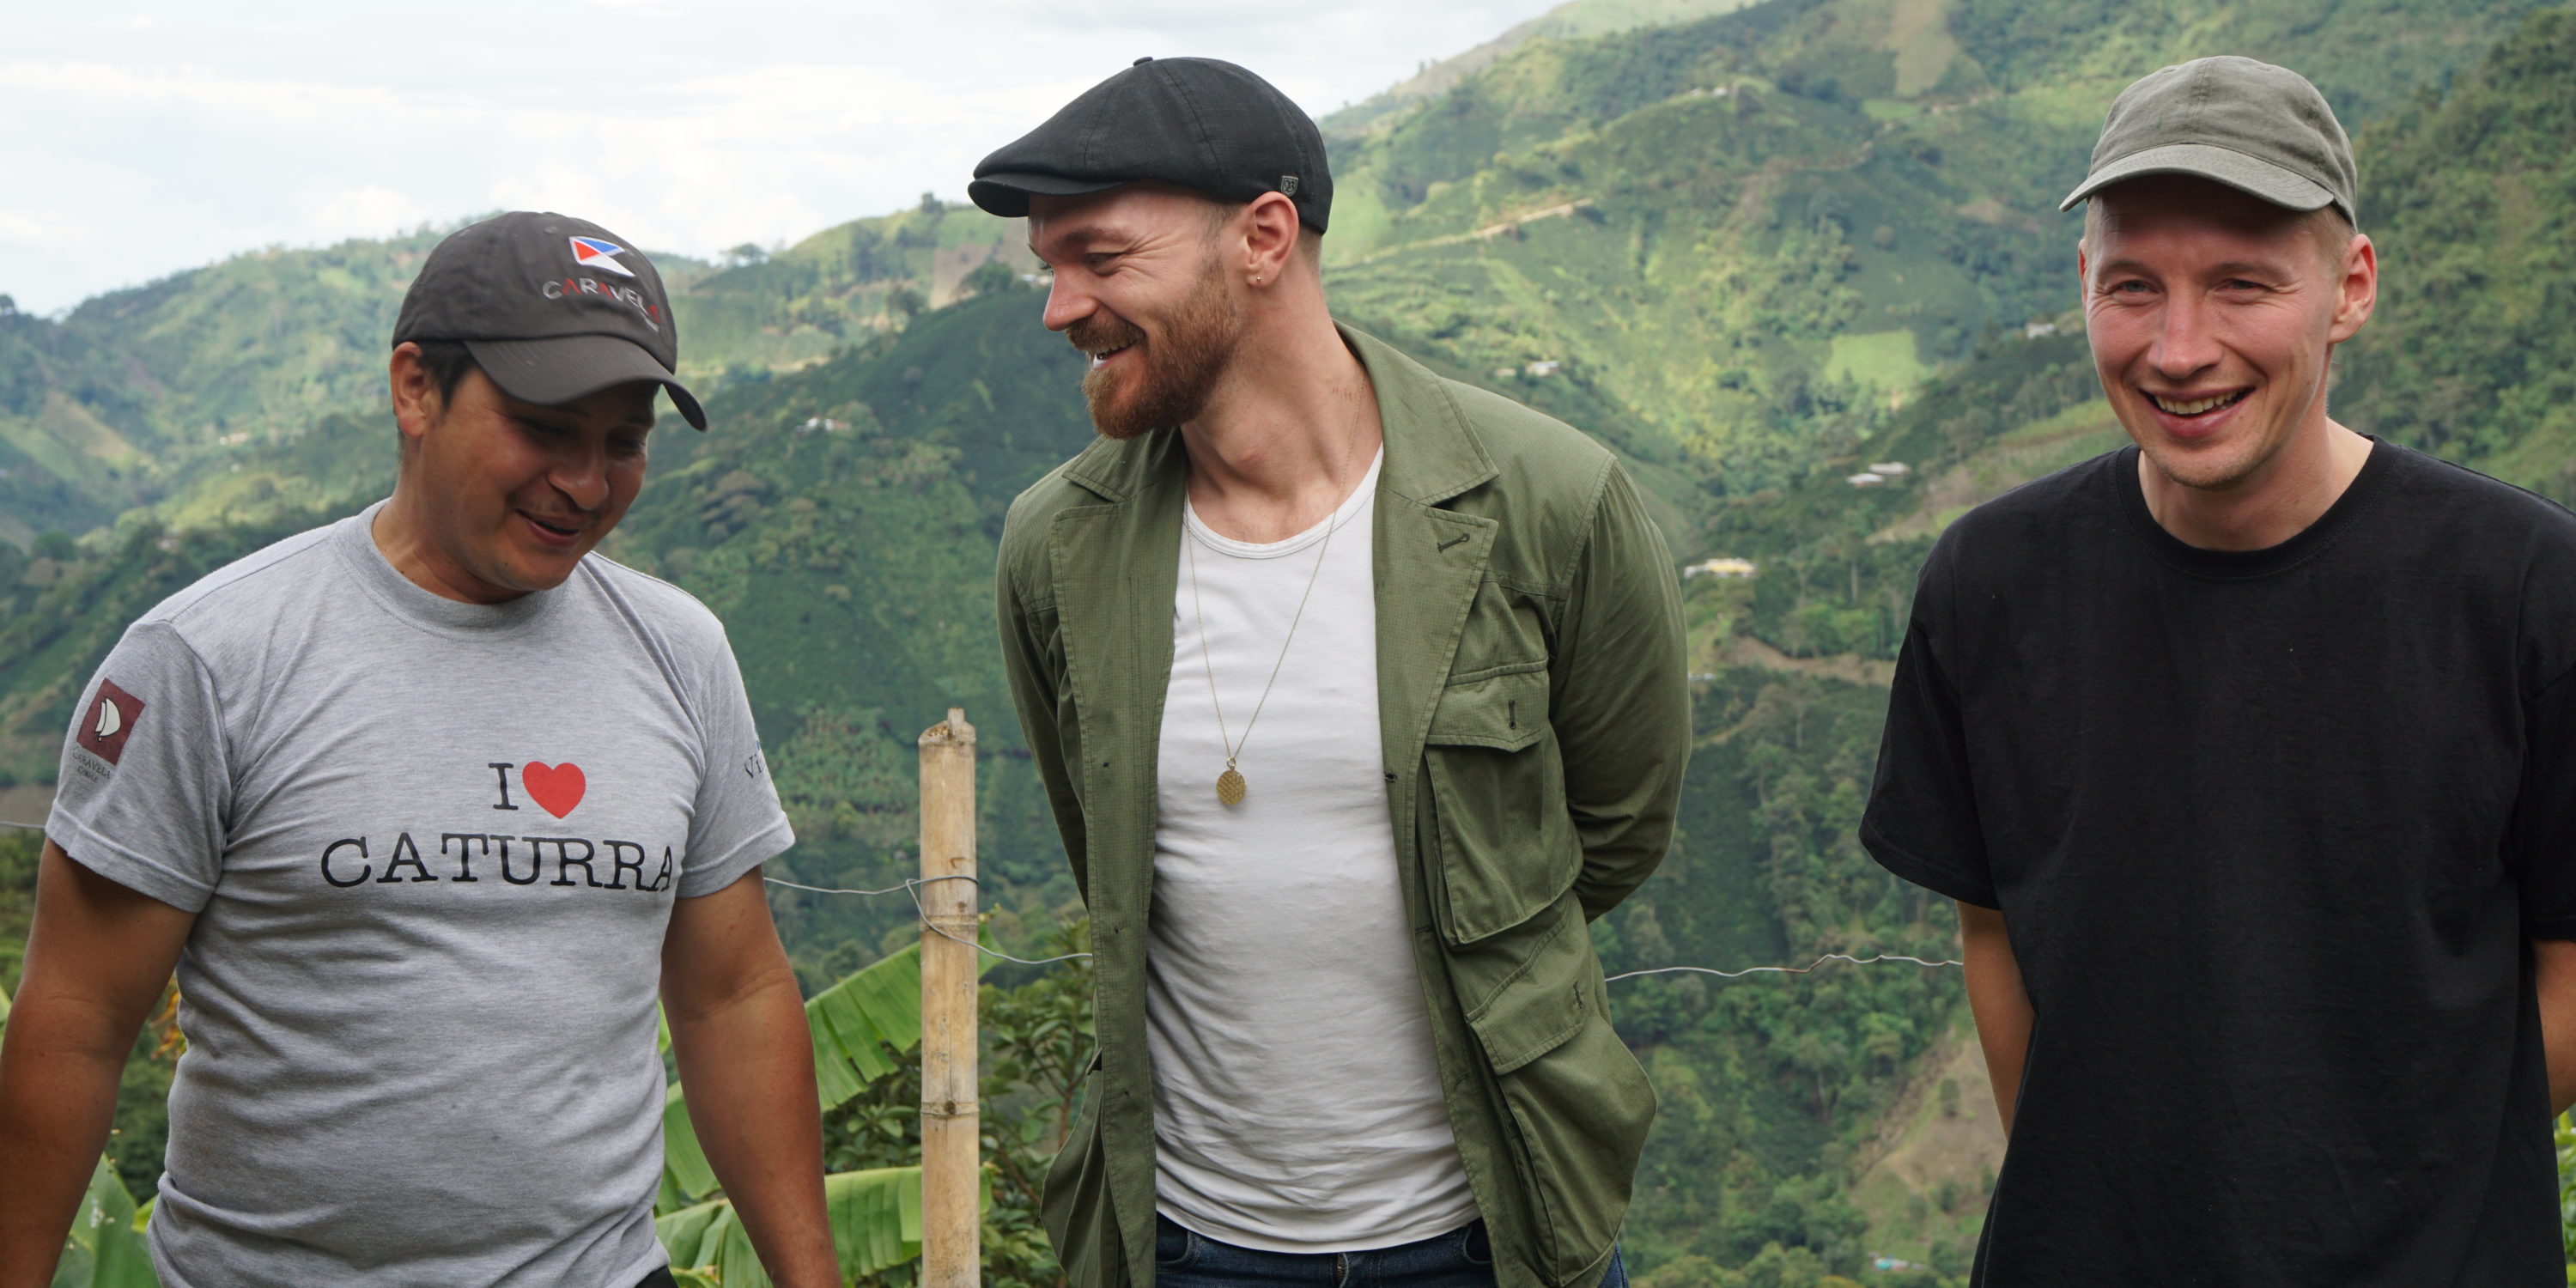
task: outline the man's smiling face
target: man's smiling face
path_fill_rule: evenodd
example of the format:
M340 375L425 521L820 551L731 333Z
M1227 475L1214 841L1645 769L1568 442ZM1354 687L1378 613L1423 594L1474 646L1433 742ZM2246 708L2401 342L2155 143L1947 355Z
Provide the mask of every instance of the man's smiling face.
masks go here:
M420 424L404 465L422 486L433 531L427 535L464 582L451 588L473 602L496 602L558 585L620 520L642 486L657 387L644 381L612 386L558 407L512 399L479 370L468 370L450 397Z
M2356 333L2371 312L2376 267L2368 242L2328 215L2290 212L2216 182L2183 176L2157 176L2124 182L2095 195L2079 260L2090 344L2102 386L2117 416L2155 468L2184 487L2221 492L2258 479L2300 431L2323 428L2330 348Z
M1227 220L1237 209L1168 185L1138 183L1075 197L1033 196L1030 208L1030 248L1054 275L1043 321L1092 358L1082 386L1096 430L1119 440L1185 423L1197 417L1231 362L1245 325L1243 308L1218 254Z

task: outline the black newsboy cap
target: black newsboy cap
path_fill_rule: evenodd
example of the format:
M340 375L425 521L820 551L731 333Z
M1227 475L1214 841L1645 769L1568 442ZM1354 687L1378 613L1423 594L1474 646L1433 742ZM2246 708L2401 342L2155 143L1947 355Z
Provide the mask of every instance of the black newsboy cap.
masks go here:
M987 156L976 168L968 195L982 210L1008 218L1027 215L1030 195L1076 195L1143 179L1183 185L1224 201L1247 202L1277 190L1293 200L1302 222L1321 232L1327 228L1332 188L1321 133L1306 114L1268 82L1241 66L1212 58L1142 59L1083 93L1038 128Z

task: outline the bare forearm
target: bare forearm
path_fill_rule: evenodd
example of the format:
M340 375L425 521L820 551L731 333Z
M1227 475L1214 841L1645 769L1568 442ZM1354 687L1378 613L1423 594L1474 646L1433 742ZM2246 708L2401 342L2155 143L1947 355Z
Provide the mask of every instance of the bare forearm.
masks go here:
M2566 1112L2576 1100L2576 942L2536 939L2533 943L2536 985L2553 1115Z
M1963 903L1959 905L1967 991L2001 1122L2007 1134L2011 1133L2034 1017L2000 912Z
M151 900L87 871L48 839L41 855L35 915L27 943L22 987L0 1047L0 1288L39 1288L51 1282L57 1256L112 1125L119 1074L145 1017L159 996L194 922L193 914Z
M0 1288L42 1288L53 1280L58 1255L112 1127L118 1081L130 1032L122 1043L77 1011L37 995L22 997L11 1014L5 1045L0 1043Z
M841 1282L824 1205L820 1118L807 1022L796 988L782 961L776 974L737 999L695 1015L674 1011L670 1018L675 1053L691 1121L712 1168L772 1277L784 1288L821 1288Z

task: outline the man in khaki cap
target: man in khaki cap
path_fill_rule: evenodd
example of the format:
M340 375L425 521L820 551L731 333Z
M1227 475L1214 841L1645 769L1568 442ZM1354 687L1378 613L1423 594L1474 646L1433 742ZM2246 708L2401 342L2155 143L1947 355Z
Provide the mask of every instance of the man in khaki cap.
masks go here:
M2376 250L2356 229L2355 173L2345 136L2314 86L2286 69L2227 56L2156 71L2119 96L2071 205L2090 202L2077 260L2097 374L2133 445L2016 490L1954 523L1927 559L1899 667L1863 841L1889 870L1959 901L1972 1004L2010 1142L1978 1256L1981 1285L2564 1285L2550 1119L2576 1092L2576 758L2576 516L2526 492L2340 426L2327 413L2330 355L2367 322L2375 302Z

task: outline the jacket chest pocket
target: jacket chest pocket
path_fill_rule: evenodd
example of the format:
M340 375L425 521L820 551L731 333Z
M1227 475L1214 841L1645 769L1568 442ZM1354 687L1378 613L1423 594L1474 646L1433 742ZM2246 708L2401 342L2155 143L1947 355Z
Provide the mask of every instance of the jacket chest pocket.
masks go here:
M1451 944L1466 945L1519 925L1554 903L1579 875L1582 849L1566 809L1562 758L1548 723L1549 677L1542 660L1457 680L1444 689L1426 740L1424 757L1439 858L1441 897L1434 902L1440 930Z

